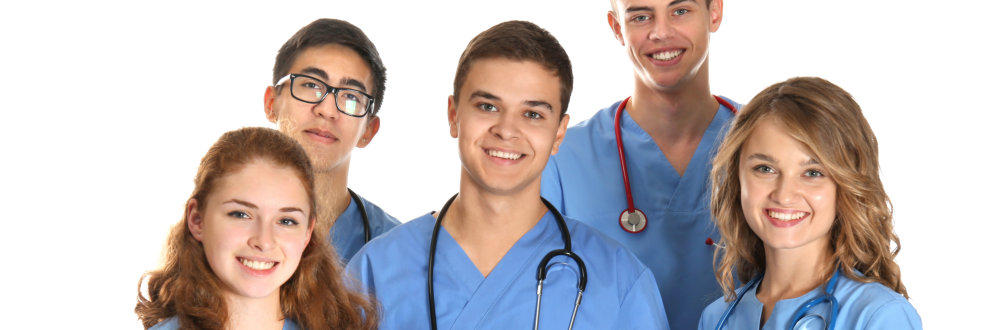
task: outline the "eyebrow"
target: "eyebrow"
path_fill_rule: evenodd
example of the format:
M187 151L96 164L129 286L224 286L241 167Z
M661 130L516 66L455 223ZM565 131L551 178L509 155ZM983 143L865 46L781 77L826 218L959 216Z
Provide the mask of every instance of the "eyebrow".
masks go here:
M339 80L339 85L344 86L351 86L365 92L369 92L368 91L364 83L356 79L351 78L347 77L343 77L343 78ZM330 78L326 71L316 67L309 66L300 71L303 73L316 76L327 82Z
M771 163L778 163L773 157L760 153L756 153L751 155L746 159L751 160L760 160ZM820 165L819 161L814 158L809 159L800 163L801 166L814 165Z
M553 108L551 104L545 101L533 100L528 100L523 102L523 104L532 107L541 107L546 109L551 112L554 112ZM477 90L471 93L471 99L478 97L483 98L494 101L498 101L502 99L491 93L479 90Z
M224 202L224 204L229 203L234 203L239 204L246 207L254 209L258 209L257 205L254 204L246 201L240 200L235 198Z
M224 204L229 203L234 203L253 209L257 210L259 208L255 204L235 198L224 202ZM282 212L298 212L303 214L307 214L303 210L297 207L284 207L279 210Z

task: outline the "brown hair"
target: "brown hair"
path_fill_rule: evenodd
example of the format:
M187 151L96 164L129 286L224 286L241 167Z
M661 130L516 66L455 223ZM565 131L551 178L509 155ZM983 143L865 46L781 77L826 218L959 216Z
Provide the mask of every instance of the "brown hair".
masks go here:
M788 130L793 138L807 146L836 183L836 218L830 232L830 243L839 267L845 275L862 282L878 282L907 297L907 293L900 277L900 268L894 260L900 249L900 240L893 230L891 204L880 179L877 141L860 108L849 93L826 80L814 77L797 77L772 85L758 94L740 112L732 128L726 136L714 160L711 175L711 211L722 237L715 254L717 263L716 276L727 302L735 299L733 274L745 283L766 269L763 243L747 225L741 206L739 171L740 154L744 143L759 122L767 118L777 118ZM859 270L863 276L858 276L853 270ZM895 245L891 250L891 240Z
M376 115L382 104L386 87L386 69L375 46L362 30L348 22L336 19L323 18L314 21L299 30L279 49L274 63L272 84L275 85L284 76L288 75L291 67L299 55L307 48L334 44L344 46L353 50L368 64L375 87L373 92L374 105L371 116Z
M215 276L207 261L202 243L195 239L187 227L186 216L172 228L165 250L165 263L161 269L149 272L141 278L135 311L147 329L172 316L176 316L180 326L185 329L221 329L226 325L228 316L227 306L222 294L222 282ZM372 299L347 289L342 280L343 271L322 231L314 229L296 271L280 288L280 303L283 314L305 329L375 329L378 321L375 304ZM244 128L223 134L202 159L195 180L195 188L190 198L196 200L200 211L204 210L207 197L213 190L218 180L227 174L238 171L245 165L260 158L295 170L309 196L311 223L315 221L316 204L313 183L313 173L308 156L296 141L275 130L266 128ZM142 285L144 278L148 278L148 297L144 297Z
M453 94L455 102L459 100L460 90L466 79L472 63L480 59L497 58L503 58L516 61L533 61L554 72L560 78L561 114L566 113L571 96L573 84L573 76L571 62L564 49L553 35L533 23L525 21L508 21L496 25L480 33L471 40L462 54L459 61L454 81Z

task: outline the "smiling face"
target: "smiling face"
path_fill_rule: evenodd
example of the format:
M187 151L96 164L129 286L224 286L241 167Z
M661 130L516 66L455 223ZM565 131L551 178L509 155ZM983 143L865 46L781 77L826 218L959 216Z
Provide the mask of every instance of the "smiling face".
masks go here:
M347 168L353 147L365 147L372 139L379 128L379 117L359 118L340 113L336 107L334 94L329 94L321 103L313 104L300 101L292 97L289 86L291 82L287 81L278 87L267 87L265 95L265 111L268 119L277 125L279 130L298 141L311 158L314 171L323 172L341 168ZM370 69L366 62L355 52L349 48L335 44L306 48L299 54L293 63L289 73L307 75L321 80L330 86L356 89L373 95L374 86Z
M524 191L528 188L539 189L540 175L550 156L556 152L565 132L569 116L561 114L560 80L555 74L536 62L511 60L499 58L489 58L474 61L458 95L448 98L448 116L452 136L458 139L460 155L463 167L462 182L471 182L488 192L498 194L508 194Z
M795 249L812 253L824 251L829 245L829 233L836 218L836 184L807 146L789 135L787 127L776 118L771 116L760 119L741 149L739 164L740 194L742 208L748 225L763 242L766 252Z
M278 297L280 286L290 278L297 268L312 231L308 191L294 169L286 167L279 167L271 162L259 159L243 166L239 171L221 176L206 199L206 205L200 207L194 199L189 201L187 212L189 230L198 241L202 242L207 260L212 270L225 286L225 294L231 297L254 298Z
M706 0L620 0L615 2L616 12L609 13L608 22L616 37L625 48L634 65L636 79L653 90L681 90L693 81L707 84L708 70L707 63L710 34L716 31L721 21L721 0L714 0L706 7Z

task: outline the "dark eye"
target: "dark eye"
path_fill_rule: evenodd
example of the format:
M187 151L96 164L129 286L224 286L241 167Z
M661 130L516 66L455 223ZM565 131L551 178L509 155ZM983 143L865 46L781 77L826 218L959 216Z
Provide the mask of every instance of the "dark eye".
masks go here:
M524 113L524 116L531 119L543 119L543 117L540 113L533 111L528 111Z
M691 11L689 10L684 8L680 8L673 11L673 14L677 16L684 15Z
M251 217L246 213L242 211L233 211L228 213L228 216L236 218L237 218L247 219Z
M494 106L494 105L486 103L480 103L476 106L480 109L484 111L494 112L499 110Z
M311 89L321 89L321 86L313 82L309 81L308 81L300 85L304 86L303 87Z
M774 173L775 171L774 169L765 165L758 165L754 167L754 169L755 171L761 173Z
M280 220L279 223L286 226L295 226L300 223L299 222L291 218L284 218Z

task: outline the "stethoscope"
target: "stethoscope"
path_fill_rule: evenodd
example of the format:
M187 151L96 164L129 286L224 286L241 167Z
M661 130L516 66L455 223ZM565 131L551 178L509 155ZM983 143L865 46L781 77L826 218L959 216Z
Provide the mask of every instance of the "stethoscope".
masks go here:
M538 329L543 283L545 279L549 263L552 258L561 255L566 256L574 260L579 269L579 278L577 282L578 293L569 326L570 330L572 329L582 298L587 282L587 277L585 264L581 258L572 251L570 234L564 218L553 205L543 198L541 200L553 215L558 226L564 243L564 247L550 252L540 261L536 274L537 282L537 299L535 311L534 330ZM433 281L433 273L435 252L442 220L449 207L457 196L455 193L445 204L436 218L431 239L427 275L427 296L429 309L430 329L437 330Z
M360 213L363 225L364 235L364 243L371 241L371 235L369 223L368 214L366 211L361 199L355 192L347 188L348 191L351 197L355 202Z
M794 329L798 325L803 325L813 319L826 320L828 330L834 329L834 324L839 308L839 302L833 295L839 275L840 268L836 268L826 287L824 295L817 297L802 305L797 311L794 317L789 324L788 329ZM736 298L728 307L717 323L715 330L723 329L727 319L745 294L754 285L760 282L763 278L763 273L760 273L743 287L738 294ZM811 308L826 302L831 304L831 314L826 318L819 314L808 314Z
M623 178L626 193L627 207L619 216L619 223L622 229L630 233L638 233L642 231L646 228L648 222L645 213L641 210L635 208L634 204L633 197L627 170L625 154L620 129L621 116L630 98L628 96L619 106L616 112L614 125L621 170ZM724 99L718 96L713 95L719 104L725 106L734 114L736 114L736 110L734 106Z

